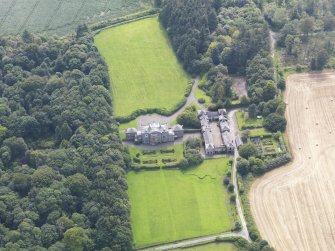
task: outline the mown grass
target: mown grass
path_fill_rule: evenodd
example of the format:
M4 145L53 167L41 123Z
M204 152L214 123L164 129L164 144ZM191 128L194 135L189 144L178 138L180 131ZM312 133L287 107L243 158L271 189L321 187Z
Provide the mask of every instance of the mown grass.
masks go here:
M211 243L203 245L195 246L187 248L175 249L176 250L184 250L191 251L189 250L196 251L236 251L238 250L236 246L234 244L230 243L226 243L220 242L222 243Z
M152 108L171 109L178 103L183 100L187 85L190 79L188 75L184 72L175 55L164 30L160 25L157 17L153 17L104 30L95 37L95 42L100 52L108 64L114 102L114 107L115 115L120 116L125 116L129 115L134 111L140 109Z
M249 130L250 134L250 137L264 136L271 135L272 133L268 131L263 128L259 128L261 129L255 129Z
M182 239L228 231L233 228L233 224L237 216L236 211L232 209L229 199L229 194L222 185L223 177L228 169L228 158L220 159L205 160L200 166L188 170L184 172L176 169L170 170L146 171L137 172L133 171L128 173L128 178L129 194L131 205L131 220L134 237L134 243L136 247L159 243L169 242Z
M207 95L206 94L203 90L198 87L195 90L194 94L197 100L199 101L199 99L204 99L206 104L210 104L211 102L211 97L210 97Z
M121 123L119 127L119 130L126 130L128 128L138 128L138 126L137 119L133 119L135 120L132 120L126 123Z
M256 119L258 118L252 119L248 117L248 113L244 111L239 111L235 113L239 129L242 130L243 130L249 127L250 128L261 128L263 124L263 118L261 119Z

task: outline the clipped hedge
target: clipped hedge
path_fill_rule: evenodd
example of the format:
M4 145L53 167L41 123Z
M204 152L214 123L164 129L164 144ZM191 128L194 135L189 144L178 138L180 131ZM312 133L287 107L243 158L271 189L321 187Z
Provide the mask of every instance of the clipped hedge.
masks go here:
M200 134L201 130L202 129L184 129L184 133L195 133L199 132Z

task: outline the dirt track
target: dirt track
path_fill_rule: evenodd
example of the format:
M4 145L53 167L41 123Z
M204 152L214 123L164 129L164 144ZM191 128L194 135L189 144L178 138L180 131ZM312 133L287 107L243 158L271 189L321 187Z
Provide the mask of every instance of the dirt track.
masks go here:
M309 250L313 251L320 250L335 250L335 71L321 74L306 74L294 75L288 78L284 102L288 103L286 114L288 121L287 131L294 160L284 167L275 170L258 179L253 185L250 192L250 204L255 220L263 238L267 240L278 250Z

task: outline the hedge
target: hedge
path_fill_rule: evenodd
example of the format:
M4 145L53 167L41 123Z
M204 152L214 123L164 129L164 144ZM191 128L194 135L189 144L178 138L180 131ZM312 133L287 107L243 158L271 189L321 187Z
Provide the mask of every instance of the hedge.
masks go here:
M192 133L201 132L201 129L184 129L184 133Z
M96 31L94 32L98 33L105 28L110 27L108 26L113 26L131 21L138 20L149 17L153 15L158 14L160 9L156 8L152 9L141 12L131 15L121 17L109 20L105 20L97 23L90 26L91 31Z

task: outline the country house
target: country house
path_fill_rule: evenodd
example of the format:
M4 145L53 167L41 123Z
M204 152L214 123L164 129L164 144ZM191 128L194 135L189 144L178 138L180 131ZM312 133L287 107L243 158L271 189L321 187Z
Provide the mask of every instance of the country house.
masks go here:
M163 143L172 142L178 138L182 138L184 134L183 126L178 124L170 127L166 124L152 123L146 126L142 126L138 129L134 128L128 128L126 131L126 140L131 141L137 144L156 145Z

